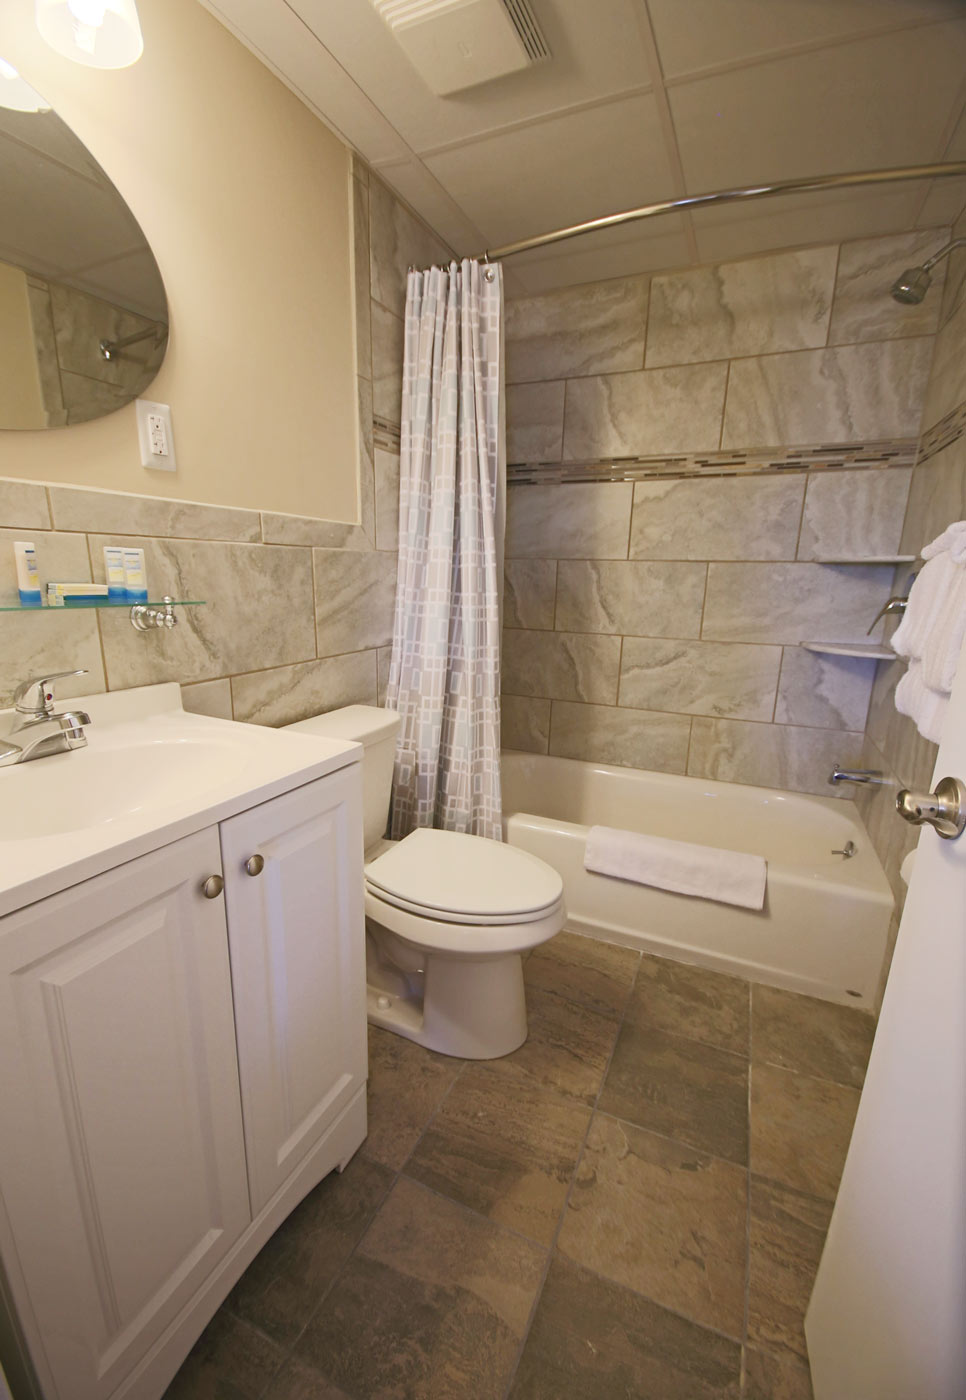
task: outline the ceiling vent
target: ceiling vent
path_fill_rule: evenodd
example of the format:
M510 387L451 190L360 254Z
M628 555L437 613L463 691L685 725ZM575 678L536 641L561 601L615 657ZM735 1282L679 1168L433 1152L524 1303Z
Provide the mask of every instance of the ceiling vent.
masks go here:
M444 97L526 68L549 56L549 49L528 0L371 0L413 65L433 92Z

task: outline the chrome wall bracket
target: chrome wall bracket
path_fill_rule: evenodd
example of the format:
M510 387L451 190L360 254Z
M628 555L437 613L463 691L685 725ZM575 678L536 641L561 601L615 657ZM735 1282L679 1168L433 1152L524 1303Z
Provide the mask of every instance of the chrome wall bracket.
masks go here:
M139 631L146 631L158 628L169 630L176 626L178 620L174 608L174 600L169 596L165 595L163 599L163 606L159 608L141 604L132 605L130 616L132 626Z

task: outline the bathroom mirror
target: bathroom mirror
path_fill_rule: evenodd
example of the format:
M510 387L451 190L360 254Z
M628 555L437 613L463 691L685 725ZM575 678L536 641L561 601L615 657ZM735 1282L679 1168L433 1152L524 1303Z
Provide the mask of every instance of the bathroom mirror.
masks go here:
M157 374L164 355L168 334L166 298L159 270L142 231L116 188L82 143L52 110L25 112L0 106L0 429L58 428L110 414L141 394Z

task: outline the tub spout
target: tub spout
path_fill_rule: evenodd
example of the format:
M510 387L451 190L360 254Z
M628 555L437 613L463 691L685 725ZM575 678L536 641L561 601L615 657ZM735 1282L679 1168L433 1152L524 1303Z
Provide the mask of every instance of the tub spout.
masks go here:
M845 769L836 763L828 780L832 786L843 782L874 785L883 784L886 780L881 770L871 770Z

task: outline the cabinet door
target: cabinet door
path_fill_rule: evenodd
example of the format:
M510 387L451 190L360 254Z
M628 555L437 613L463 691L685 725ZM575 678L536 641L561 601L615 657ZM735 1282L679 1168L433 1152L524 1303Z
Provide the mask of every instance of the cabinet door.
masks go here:
M355 764L221 823L240 1074L252 1207L256 1216L365 1081L367 1071L361 796L360 767ZM245 863L256 854L265 862L259 874L249 875Z
M202 879L221 869L217 833L200 832L0 920L0 1185L27 1297L15 1299L31 1331L40 1331L39 1370L47 1366L60 1400L93 1400L110 1394L222 1258L250 1220L237 1074L224 901L202 896Z

